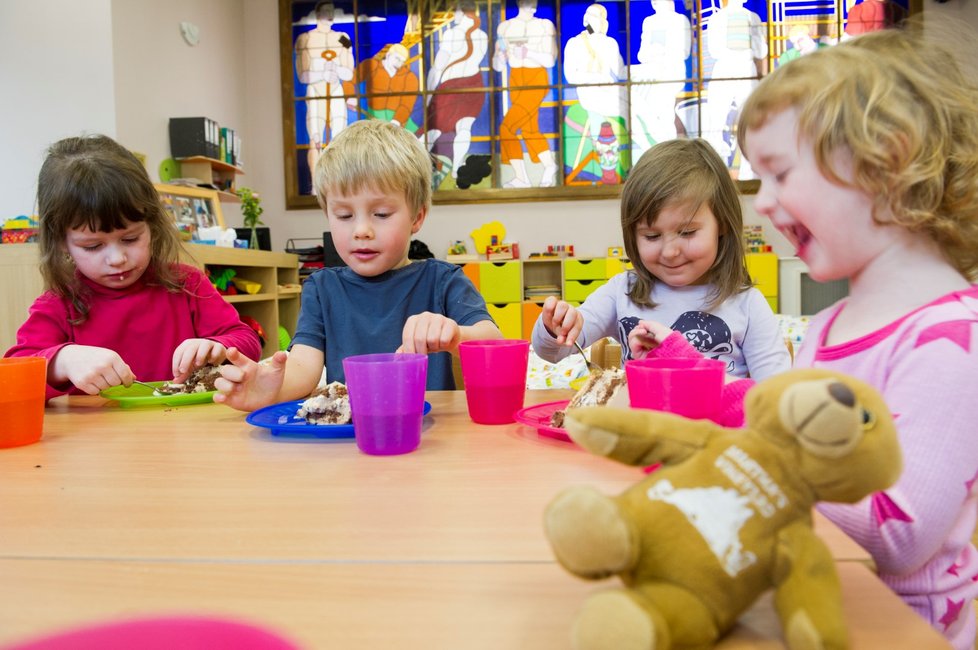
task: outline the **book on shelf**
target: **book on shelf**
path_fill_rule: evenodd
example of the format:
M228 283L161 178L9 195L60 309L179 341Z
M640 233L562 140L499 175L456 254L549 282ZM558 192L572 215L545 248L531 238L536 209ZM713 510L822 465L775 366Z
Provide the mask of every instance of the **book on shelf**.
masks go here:
M545 298L551 295L560 296L560 290L558 286L554 285L532 285L524 288L524 299L529 300L535 300Z
M462 263L479 261L483 259L482 256L475 254L448 254L445 259L449 262L454 263Z

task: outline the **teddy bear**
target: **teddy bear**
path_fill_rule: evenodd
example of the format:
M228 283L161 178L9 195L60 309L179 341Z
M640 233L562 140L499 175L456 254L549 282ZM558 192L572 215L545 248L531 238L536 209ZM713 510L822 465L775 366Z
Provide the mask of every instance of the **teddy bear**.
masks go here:
M745 428L727 428L708 420L690 420L672 414L647 410L594 407L567 410L565 428L572 439L589 452L635 466L661 465L617 497L581 485L564 490L545 508L544 528L559 564L578 577L596 580L618 574L624 586L591 594L578 614L571 632L575 649L625 650L712 647L764 591L774 588L774 604L789 648L846 648L847 643L838 578L830 552L812 529L811 509L816 500L853 503L894 483L901 472L901 456L893 420L880 394L865 383L837 372L802 368L777 375L755 385L745 396Z

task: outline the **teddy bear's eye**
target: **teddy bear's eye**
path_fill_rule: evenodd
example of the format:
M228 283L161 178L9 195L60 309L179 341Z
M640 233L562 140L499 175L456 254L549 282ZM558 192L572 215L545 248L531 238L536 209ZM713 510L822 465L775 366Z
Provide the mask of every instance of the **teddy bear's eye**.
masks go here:
M865 409L862 409L862 424L864 431L872 428L875 423L876 419L875 415L871 412Z

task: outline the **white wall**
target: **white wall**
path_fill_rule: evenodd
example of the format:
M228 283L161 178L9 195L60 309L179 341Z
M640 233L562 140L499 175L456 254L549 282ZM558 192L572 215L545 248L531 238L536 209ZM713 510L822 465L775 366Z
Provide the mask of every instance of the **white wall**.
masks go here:
M86 132L115 135L116 119L112 57L113 45L109 0L3 0L0 4L0 117L0 221L22 214L33 214L38 172L48 145L61 138Z
M206 116L227 127L235 128L246 139L246 115L249 105L245 90L246 81L244 23L241 0L167 0L163 2L148 2L144 0L112 0L112 41L114 45L115 93L118 140L128 148L146 154L148 171L154 180L159 180L158 168L161 161L170 157L168 118ZM179 25L183 20L199 26L199 43L195 46L188 45L181 36Z

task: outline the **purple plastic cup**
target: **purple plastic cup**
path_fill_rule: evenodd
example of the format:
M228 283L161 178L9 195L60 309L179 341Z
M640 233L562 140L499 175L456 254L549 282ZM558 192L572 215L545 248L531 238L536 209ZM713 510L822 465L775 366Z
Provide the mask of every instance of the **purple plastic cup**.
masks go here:
M396 455L412 452L419 446L422 424L428 359L425 354L405 354L384 353L351 356L344 359L343 364L350 401L356 444L363 453L371 455Z
M459 355L469 414L473 421L480 424L502 424L515 422L515 413L523 407L526 385L526 378L529 355L529 341L509 339L463 341L459 346Z
M669 412L693 419L705 419L715 415L719 408L725 377L725 364L720 360L683 358L675 359L654 358L626 361L625 368L631 408L649 409Z

